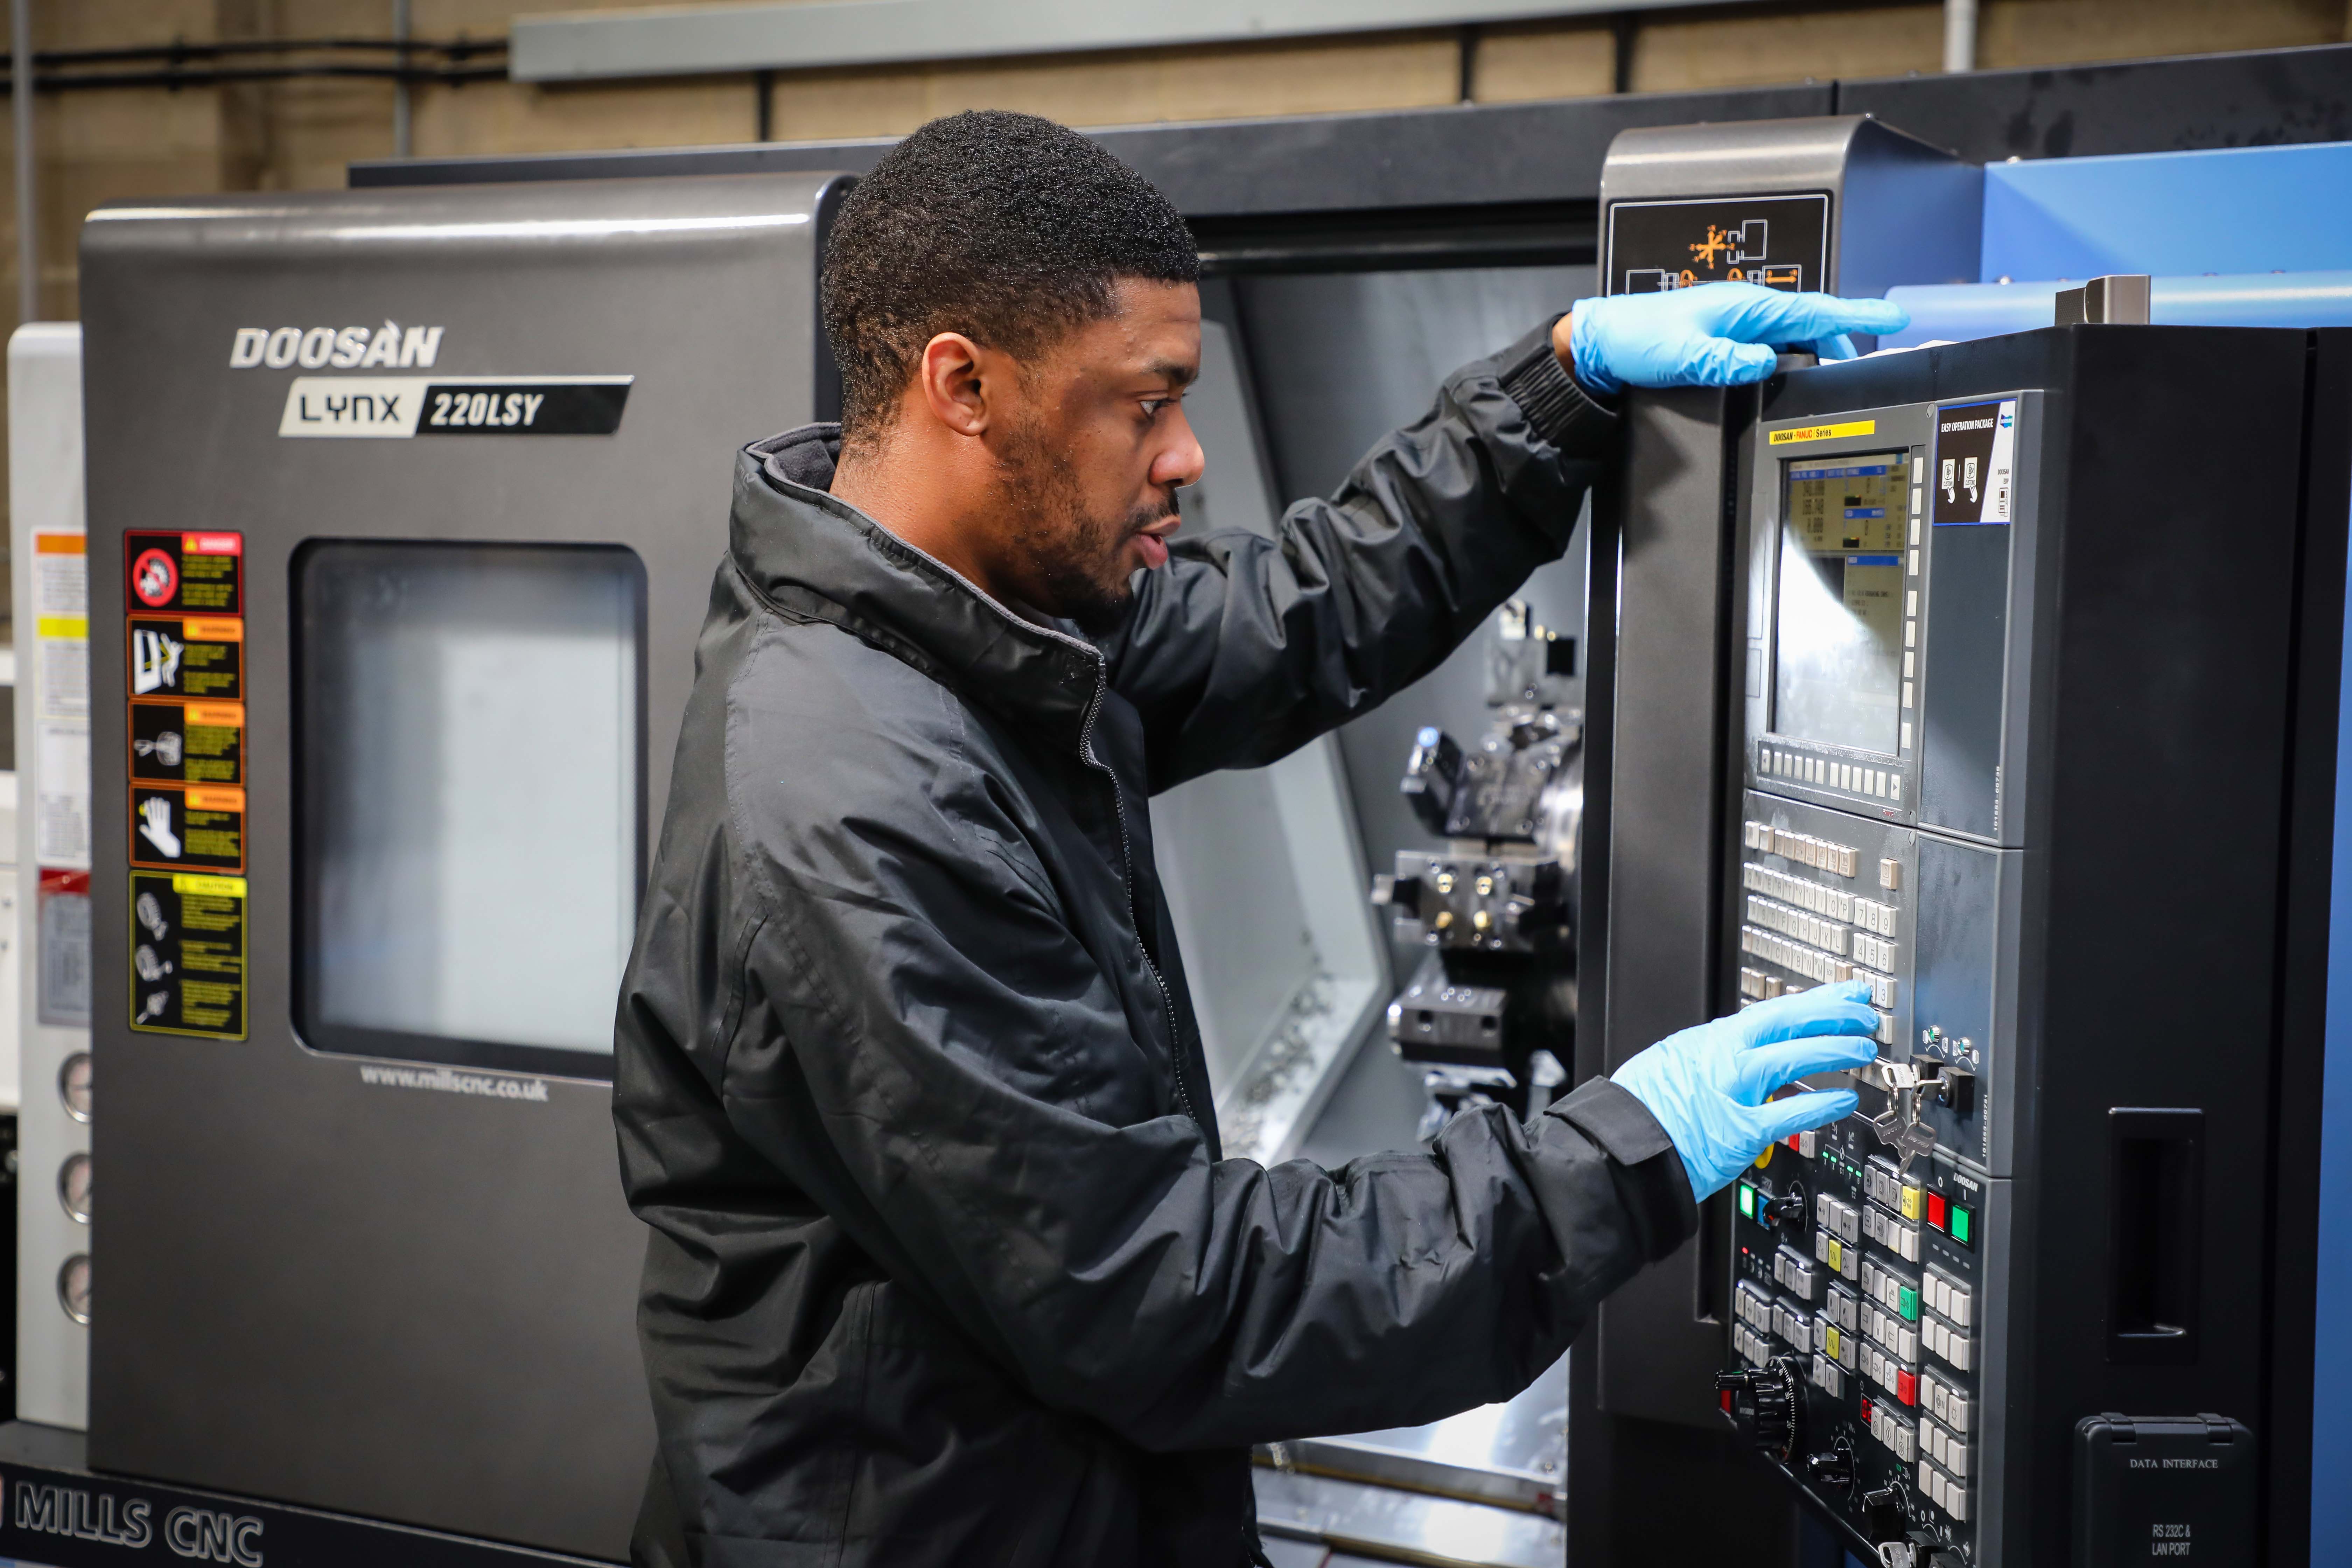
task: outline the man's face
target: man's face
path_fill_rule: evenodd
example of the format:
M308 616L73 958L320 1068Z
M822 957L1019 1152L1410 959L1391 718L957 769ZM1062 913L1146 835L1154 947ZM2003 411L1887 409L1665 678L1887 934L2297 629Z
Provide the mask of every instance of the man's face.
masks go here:
M1161 566L1169 557L1164 539L1178 527L1176 488L1200 479L1204 458L1181 409L1181 395L1198 374L1201 331L1198 291L1192 285L1127 280L1119 283L1115 314L1069 331L1021 369L1016 398L1002 434L990 441L999 476L992 552L1000 579L1031 607L1098 633L1114 627L1132 599L1130 579L1138 569Z

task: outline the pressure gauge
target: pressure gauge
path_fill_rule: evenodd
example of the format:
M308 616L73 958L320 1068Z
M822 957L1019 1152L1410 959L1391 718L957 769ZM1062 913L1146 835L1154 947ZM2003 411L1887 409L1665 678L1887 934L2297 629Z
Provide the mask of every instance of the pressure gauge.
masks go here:
M90 1259L88 1254L77 1254L68 1259L58 1275L58 1296L62 1310L76 1322L86 1326L90 1321Z
M58 1178L58 1191L60 1201L68 1215L79 1223L89 1224L91 1218L92 1169L90 1154L85 1152L75 1152L61 1164Z
M68 1115L78 1121L88 1123L91 1119L92 1093L92 1058L89 1052L82 1051L69 1055L60 1068L58 1079L58 1091Z

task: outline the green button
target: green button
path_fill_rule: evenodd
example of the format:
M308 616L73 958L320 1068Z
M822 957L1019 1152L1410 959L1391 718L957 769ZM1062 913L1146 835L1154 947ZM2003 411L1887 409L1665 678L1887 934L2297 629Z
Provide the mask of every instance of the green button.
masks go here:
M1738 1201L1742 1216L1753 1219L1755 1213L1755 1204L1756 1189L1744 1183L1738 1186Z
M1964 1244L1969 1244L1972 1216L1969 1210L1956 1206L1950 1212L1950 1233L1955 1239Z
M1916 1289L1909 1287L1905 1287L1900 1289L1898 1304L1901 1316L1906 1321L1916 1321L1919 1312L1919 1297Z

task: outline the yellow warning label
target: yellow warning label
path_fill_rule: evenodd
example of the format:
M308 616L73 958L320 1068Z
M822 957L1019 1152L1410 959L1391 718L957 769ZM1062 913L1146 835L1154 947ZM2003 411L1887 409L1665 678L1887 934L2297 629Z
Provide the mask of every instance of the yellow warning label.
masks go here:
M1797 427L1770 431L1767 442L1772 446L1843 437L1874 435L1875 420L1864 420L1834 424Z
M42 616L37 618L37 634L39 638L56 640L86 640L88 636L87 616Z
M247 897L247 886L246 878L227 877L184 873L173 873L171 879L173 890L177 893L242 899Z

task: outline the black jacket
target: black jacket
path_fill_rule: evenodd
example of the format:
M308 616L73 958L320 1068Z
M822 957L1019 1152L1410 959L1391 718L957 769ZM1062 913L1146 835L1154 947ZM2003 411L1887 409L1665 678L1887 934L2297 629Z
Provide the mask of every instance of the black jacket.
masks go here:
M1222 1161L1199 1033L1153 859L1146 796L1206 771L1266 763L1379 702L1432 668L1566 540L1583 492L1613 444L1612 418L1578 394L1540 333L1449 379L1430 416L1377 446L1334 500L1294 506L1276 540L1230 533L1180 545L1104 646L1024 620L828 494L838 433L814 426L746 450L617 1026L615 1109L628 1198L653 1230L639 1317L660 1442L637 1552L713 1567L1245 1563L1254 1552L1249 1443L1425 1422L1516 1393L1561 1353L1600 1298L1690 1233L1696 1211L1678 1158L1649 1113L1606 1080L1589 1084L1523 1127L1493 1110L1457 1119L1431 1147L1323 1168Z

